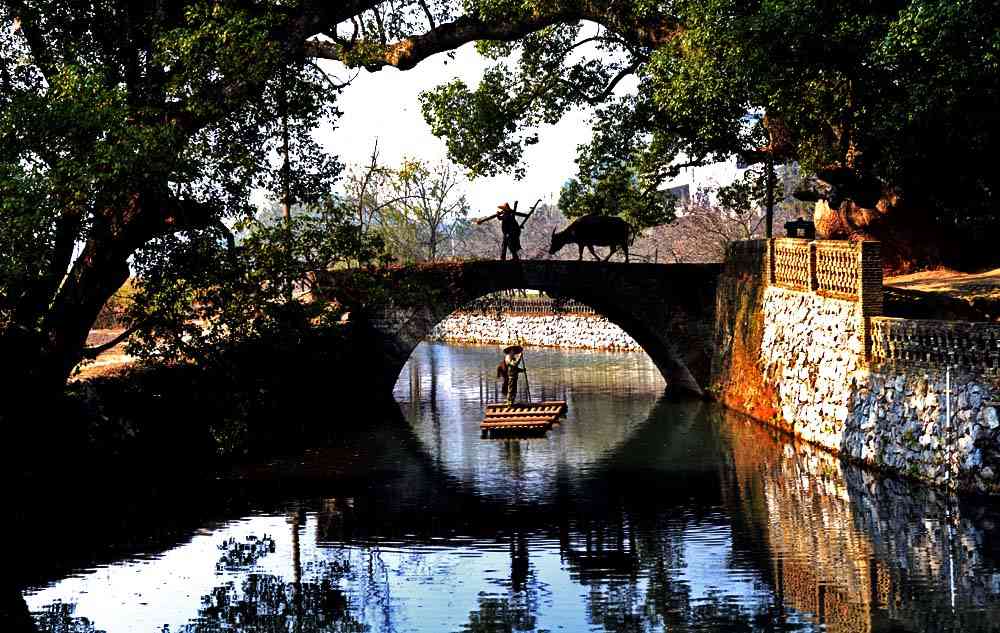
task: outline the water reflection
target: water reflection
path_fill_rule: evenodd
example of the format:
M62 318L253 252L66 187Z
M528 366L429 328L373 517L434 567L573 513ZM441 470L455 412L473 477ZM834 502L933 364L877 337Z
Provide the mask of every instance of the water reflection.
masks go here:
M641 425L645 423L666 385L647 355L634 353L611 353L529 348L524 359L529 371L520 382L523 395L528 388L534 400L566 400L569 409L557 432L552 432L543 438L482 440L477 430L486 404L502 400L495 377L501 348L492 346L456 346L421 343L403 371L395 390L396 398L428 453L447 473L482 495L491 495L504 501L527 502L551 498L558 477L573 479L610 453Z
M142 557L121 556L36 585L24 594L40 631L583 631L996 631L1000 620L1000 544L992 504L957 500L840 464L836 459L708 405L663 401L658 373L643 356L531 351L532 387L569 399L571 418L540 440L480 440L481 377L495 362L495 350L426 345L407 368L396 393L412 426L387 424L377 434L363 433L337 456L353 455L374 474L350 489L318 475L331 453L318 451L297 466L311 476L257 500L254 511L239 511L223 522L193 523L188 535ZM281 474L296 473L295 465L283 464Z
M767 545L776 586L787 604L808 613L832 630L865 631L899 628L920 631L1000 631L1000 573L994 504L962 503L948 495L892 479L884 479L858 468L846 467L829 454L779 436L735 416L726 416L733 435L748 441L732 442L733 467L728 471L737 493L733 501L740 504L743 517L767 517L755 527Z

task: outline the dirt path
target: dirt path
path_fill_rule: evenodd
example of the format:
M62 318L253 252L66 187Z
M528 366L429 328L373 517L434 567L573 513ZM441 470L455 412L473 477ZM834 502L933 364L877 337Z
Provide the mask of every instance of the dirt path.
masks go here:
M1000 300L1000 268L980 273L963 273L950 270L942 270L928 271L893 277L885 278L885 285L911 290L946 294L953 297L966 299L985 298Z
M978 273L964 273L951 270L936 270L886 278L884 295L886 315L907 318L999 322L1000 318L1000 268Z
M112 373L135 362L135 358L124 352L125 343L121 343L99 355L94 361L81 366L78 372L69 379L73 381L79 381ZM90 332L87 341L87 346L96 346L106 343L122 333L123 329L95 329Z

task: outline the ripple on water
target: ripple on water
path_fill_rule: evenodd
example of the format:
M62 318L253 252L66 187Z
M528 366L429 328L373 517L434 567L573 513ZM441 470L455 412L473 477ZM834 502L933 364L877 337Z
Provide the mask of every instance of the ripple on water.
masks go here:
M969 501L954 508L922 489L876 477L816 454L760 426L702 403L672 403L662 399L663 381L646 355L528 350L532 395L569 401L568 418L545 437L528 440L482 440L478 428L484 402L491 397L497 349L421 344L400 377L395 394L409 425L384 424L350 445L251 469L250 482L281 477L281 491L256 496L244 488L196 505L198 490L175 501L133 502L118 516L92 515L87 540L68 532L62 545L78 564L53 564L48 580L23 593L41 631L192 631L325 630L420 631L563 630L990 631L1000 622L1000 552L995 508ZM354 473L374 472L346 496L340 479L350 459ZM296 489L296 468L312 472L305 490ZM21 546L45 549L28 537Z

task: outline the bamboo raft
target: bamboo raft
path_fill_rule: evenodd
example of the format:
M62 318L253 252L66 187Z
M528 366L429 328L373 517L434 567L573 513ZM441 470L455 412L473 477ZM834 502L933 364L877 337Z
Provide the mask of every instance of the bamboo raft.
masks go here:
M487 405L484 419L481 423L481 430L484 437L492 435L507 433L543 433L549 430L558 419L566 414L567 406L566 401L546 401L538 403L517 403L510 405L500 403Z

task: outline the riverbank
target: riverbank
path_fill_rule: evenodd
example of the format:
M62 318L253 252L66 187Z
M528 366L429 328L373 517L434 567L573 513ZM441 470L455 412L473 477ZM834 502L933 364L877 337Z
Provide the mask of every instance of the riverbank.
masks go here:
M157 474L176 471L179 459L185 472L210 473L244 461L300 453L306 447L324 447L336 438L343 424L363 426L365 419L344 419L337 408L349 397L372 392L366 377L373 375L360 341L345 327L306 333L292 345L261 340L230 350L209 366L183 362L122 364L68 384L62 398L26 398L31 408L23 405L5 412L4 421L13 445L27 447L4 462L9 473L19 479L44 479L82 470ZM391 397L365 399L364 405L372 418L395 414Z
M468 344L493 344L506 345L516 342L525 345L560 348L617 351L642 351L642 347L618 326L601 316L593 314L561 314L547 313L526 315L505 313L487 314L460 311L452 314L434 327L426 340Z
M812 242L786 238L733 244L719 284L712 393L727 406L789 432L846 459L942 488L1000 495L1000 423L998 417L997 353L1000 330L994 323L886 316L878 243Z

